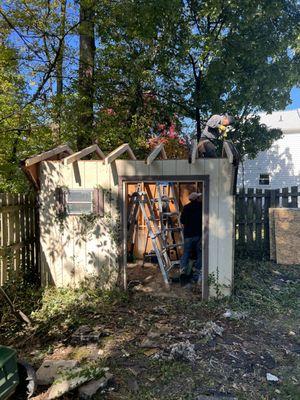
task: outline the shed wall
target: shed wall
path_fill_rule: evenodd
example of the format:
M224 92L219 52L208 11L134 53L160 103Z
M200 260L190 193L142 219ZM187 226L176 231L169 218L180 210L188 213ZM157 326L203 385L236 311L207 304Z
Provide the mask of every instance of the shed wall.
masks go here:
M199 159L193 164L189 164L187 160L157 160L148 166L143 161L117 160L109 165L105 165L100 161L82 160L66 166L60 161L46 161L41 163L40 172L40 181L41 185L40 196L41 247L42 255L42 275L43 285L51 282L58 286L70 285L75 286L84 278L91 275L100 276L103 287L108 288L117 282L119 267L118 258L124 246L118 246L116 239L121 230L119 194L119 176L171 176L209 175L209 239L208 258L209 274L213 274L224 294L229 294L233 280L234 200L230 193L231 166L227 159ZM96 220L91 226L85 226L83 218L78 216L68 216L60 222L56 215L54 192L57 186L64 186L70 189L82 188L93 189L99 185L105 190L104 211L104 217Z

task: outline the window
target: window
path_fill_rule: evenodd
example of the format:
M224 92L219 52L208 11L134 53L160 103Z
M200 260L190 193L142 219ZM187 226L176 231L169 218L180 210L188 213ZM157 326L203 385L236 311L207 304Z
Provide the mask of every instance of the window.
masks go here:
M270 178L269 174L260 174L259 179L259 184L262 185L269 185L270 183Z
M66 194L67 212L70 214L89 214L93 212L93 190L91 189L87 190L75 189L71 189L73 190L68 190Z

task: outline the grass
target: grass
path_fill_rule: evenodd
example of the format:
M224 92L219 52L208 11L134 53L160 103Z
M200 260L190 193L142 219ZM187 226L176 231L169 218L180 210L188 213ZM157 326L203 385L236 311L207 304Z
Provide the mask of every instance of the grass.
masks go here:
M23 283L19 287L16 283L7 288L17 306L29 314L34 323L34 329L27 331L20 327L5 305L1 304L3 313L0 331L0 343L14 345L22 355L37 368L45 358L57 357L60 350L69 347L72 333L79 325L100 326L110 331L110 335L96 344L97 349L103 349L104 356L91 362L89 347L72 345L69 357L79 360L80 365L97 373L98 369L107 366L115 377L115 390L106 394L104 398L111 400L128 399L175 399L190 400L203 393L228 393L235 396L240 400L300 400L300 366L299 355L292 350L300 344L299 330L300 314L300 267L283 267L270 262L239 260L236 265L234 295L230 298L213 299L207 302L191 299L158 298L143 294L131 294L116 290L110 291L100 291L95 283L84 282L77 290L49 288L42 290ZM199 345L199 359L194 365L181 361L155 361L139 345L156 323L172 325L171 333L157 339L164 348L183 339L180 333L188 334L190 342ZM214 321L225 329L223 336L212 339L201 338L197 333L207 321ZM245 318L236 320L223 318L223 314L226 309L245 312ZM266 383L265 375L268 371L280 377L280 384ZM162 303L168 315L155 314L154 308ZM132 379L138 381L138 389L134 391L129 384ZM72 393L69 398L76 399L76 393ZM296 335L289 335L290 330Z

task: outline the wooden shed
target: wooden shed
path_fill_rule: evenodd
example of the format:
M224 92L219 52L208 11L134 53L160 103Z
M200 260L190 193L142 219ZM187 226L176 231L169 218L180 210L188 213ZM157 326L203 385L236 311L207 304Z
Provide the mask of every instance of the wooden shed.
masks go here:
M43 285L52 284L59 286L75 286L84 279L97 276L102 288L110 288L118 283L127 286L127 237L128 231L127 212L130 195L135 189L136 185L142 185L142 189L148 191L150 198L154 184L161 181L174 183L180 208L185 204L190 191L202 191L203 223L203 234L202 247L203 265L202 296L207 299L217 287L226 295L230 295L233 282L234 258L234 207L235 189L238 160L231 143L225 142L223 150L224 157L212 159L197 158L196 144L193 151L191 159L167 159L162 145L158 146L146 160L137 160L128 144L124 144L109 154L105 156L96 144L74 154L68 146L64 145L22 161L22 168L37 189L39 200L39 222L40 226L41 276ZM147 236L145 225L140 220L136 241L135 257L140 258ZM95 154L98 159L83 159Z

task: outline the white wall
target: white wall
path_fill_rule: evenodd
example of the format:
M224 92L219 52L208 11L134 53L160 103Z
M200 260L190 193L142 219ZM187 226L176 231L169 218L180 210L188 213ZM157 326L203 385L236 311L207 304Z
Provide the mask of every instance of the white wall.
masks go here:
M244 165L244 179L245 187L249 187L265 189L272 189L300 185L300 110L277 112L270 115L261 115L261 122L266 124L270 128L281 128L285 136L275 142L269 150L259 153L257 157L253 160L245 160ZM270 185L260 185L259 180L260 174L270 174ZM242 166L239 167L238 186L242 186L243 175L242 172Z
M218 277L219 289L225 294L231 294L233 275L234 200L230 192L232 171L232 167L227 159L199 159L193 164L189 164L187 160L156 160L149 166L143 161L119 160L107 166L100 161L86 161L82 160L67 166L58 161L46 161L41 163L40 172L41 189L40 194L40 213L42 265L43 285L52 282L58 286L75 286L87 276L100 276L104 287L110 287L116 282L119 269L117 256L121 252L110 233L110 224L120 225L118 205L118 176L160 176L179 175L188 177L192 175L209 175L209 229L208 238L209 252L208 273ZM99 185L109 193L105 198L104 210L106 216L109 212L110 218L100 218L95 221L95 225L86 232L82 233L82 222L79 216L66 216L60 224L56 214L54 194L56 186L65 186L71 189L86 188L91 189ZM215 288L211 287L211 295Z

